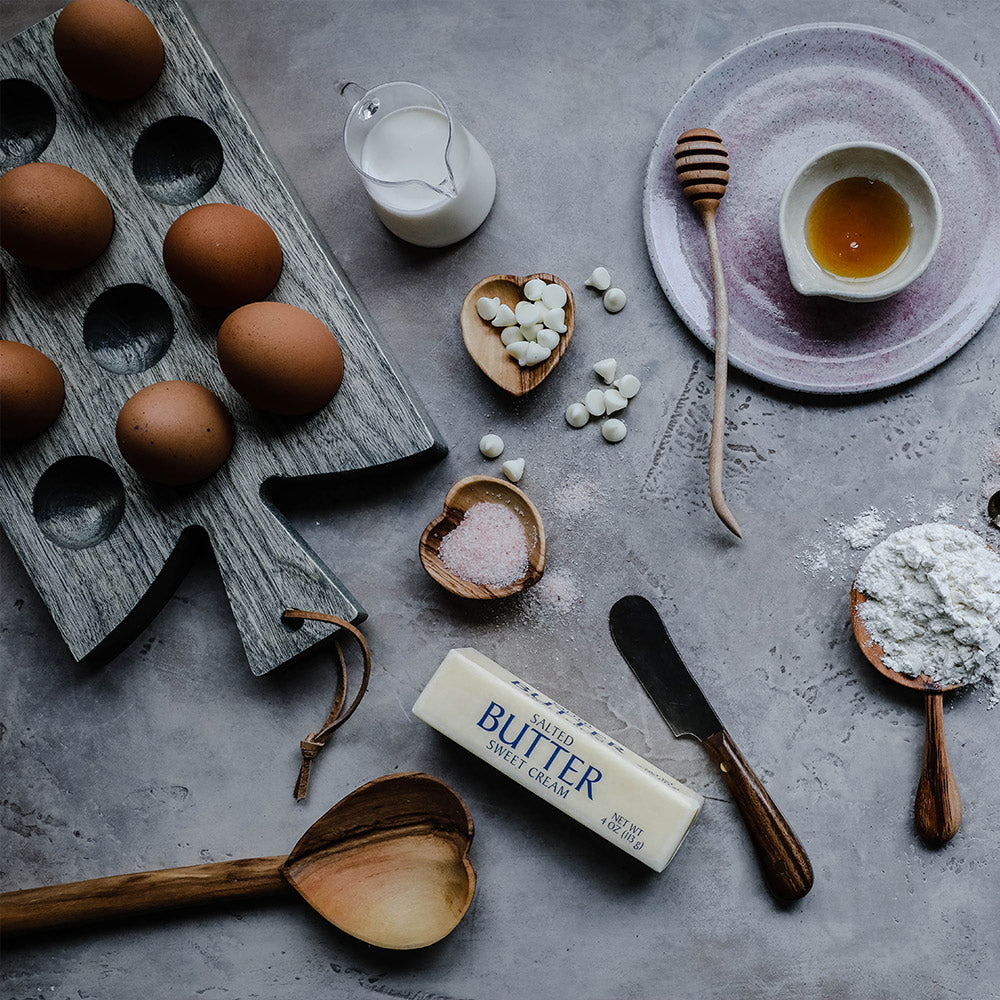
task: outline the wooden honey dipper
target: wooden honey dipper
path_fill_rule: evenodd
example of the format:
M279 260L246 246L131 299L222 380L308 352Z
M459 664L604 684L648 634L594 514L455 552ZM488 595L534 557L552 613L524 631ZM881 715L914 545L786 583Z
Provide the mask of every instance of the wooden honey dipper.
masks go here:
M702 217L706 231L714 285L715 323L714 403L709 461L710 495L714 509L725 525L738 537L742 537L740 529L723 495L722 476L728 359L728 303L715 223L716 212L725 193L729 178L728 152L717 132L707 128L694 128L681 133L674 151L677 176L685 195Z

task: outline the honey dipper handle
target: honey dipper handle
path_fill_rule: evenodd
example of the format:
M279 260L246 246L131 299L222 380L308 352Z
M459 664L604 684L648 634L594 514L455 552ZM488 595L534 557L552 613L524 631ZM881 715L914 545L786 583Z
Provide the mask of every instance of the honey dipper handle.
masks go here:
M950 765L946 746L943 717L943 696L939 693L929 693L926 697L925 745L922 769L917 789L914 807L914 818L918 833L930 846L939 847L948 842L959 829L962 815L962 805L956 781Z
M729 180L728 151L717 132L707 128L694 128L681 133L674 151L674 161L678 180L685 196L701 216L706 230L713 278L715 311L715 366L714 405L709 458L709 474L710 496L714 509L727 528L738 537L742 537L740 529L724 498L722 481L728 360L728 305L715 222L715 214L726 192Z
M0 893L0 933L5 941L37 935L41 932L139 916L147 916L192 905L260 897L288 891L289 886L281 871L284 856L219 862L186 867L113 876L57 885Z
M706 231L714 286L715 326L714 371L714 401L709 460L709 474L710 496L715 511L726 526L738 537L742 537L740 528L725 499L722 484L728 363L728 303L721 257L715 223L715 216L719 201L703 202L700 208Z

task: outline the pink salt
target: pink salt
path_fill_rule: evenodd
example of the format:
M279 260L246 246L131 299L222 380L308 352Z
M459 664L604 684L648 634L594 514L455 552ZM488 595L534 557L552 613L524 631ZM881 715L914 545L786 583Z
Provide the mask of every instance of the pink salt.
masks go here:
M444 565L454 574L470 582L491 586L506 586L520 579L528 569L529 551L522 522L510 509L501 503L479 502L469 508L457 526L442 539L439 548L439 555Z

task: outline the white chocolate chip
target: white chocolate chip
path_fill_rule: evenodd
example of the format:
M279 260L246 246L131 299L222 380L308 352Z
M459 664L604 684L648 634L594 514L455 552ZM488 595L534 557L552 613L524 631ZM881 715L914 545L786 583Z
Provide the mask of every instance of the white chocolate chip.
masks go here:
M544 312L542 319L543 324L549 329L561 334L567 332L567 327L565 321L565 310L561 307L555 307Z
M493 326L499 328L516 325L517 320L513 310L505 304L501 304L494 319L491 322Z
M547 360L551 355L551 350L540 345L534 342L529 342L523 358L519 363L523 366L533 366Z
M538 323L520 326L519 330L524 340L531 341L536 341L539 331L543 329L542 324Z
M594 372L607 384L611 385L615 377L617 370L617 361L613 358L608 358L596 363L593 367Z
M522 478L526 461L522 457L517 459L509 460L502 464L502 470L506 478L513 483L517 483Z
M596 416L600 416L604 414L606 409L605 397L603 392L599 389L593 389L586 394L585 403L586 408L591 415Z
M614 386L618 389L622 396L629 400L633 398L639 391L641 387L641 382L635 375L627 374L614 382Z
M520 327L516 326L510 326L503 329L500 336L501 341L506 347L514 343L526 340L522 334Z
M546 284L542 279L536 278L532 278L524 285L523 292L525 299L531 302L536 302L542 298Z
M545 287L541 297L542 304L549 309L563 308L566 305L568 298L565 288L561 285L557 283L549 283Z
M611 280L609 272L606 267L600 266L593 270L591 275L586 282L586 286L593 288L598 291L603 292L609 289L611 285Z
M533 325L541 320L542 311L539 305L535 303L523 300L518 302L514 309L515 317L519 325L523 327Z
M612 388L604 391L605 409L606 414L610 415L626 408L628 401L617 389Z
M605 421L601 428L602 435L606 441L613 443L621 442L627 434L627 428L623 421L616 418L612 418Z
M560 340L559 333L544 327L537 331L536 341L541 346L551 350L558 346Z
M577 402L569 404L565 413L566 422L573 428L580 428L584 426L588 423L590 416L589 412L584 404Z
M496 316L501 303L499 297L489 298L484 296L479 298L476 304L476 308L479 315L483 320L488 322L493 320Z
M479 443L479 449L483 456L490 459L498 457L504 451L504 442L498 435L489 433L482 437Z
M625 306L627 300L625 293L619 288L615 287L607 290L604 295L603 302L605 309L610 313L616 313L621 311Z
M530 343L522 339L511 343L506 346L506 350L507 354L514 358L523 366L525 357Z

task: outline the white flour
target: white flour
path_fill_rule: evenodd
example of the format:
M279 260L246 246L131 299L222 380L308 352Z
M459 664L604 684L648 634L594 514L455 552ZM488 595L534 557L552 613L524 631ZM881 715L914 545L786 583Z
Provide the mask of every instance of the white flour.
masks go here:
M843 526L841 533L844 540L848 542L853 549L869 548L885 531L886 523L878 511L873 507L857 516L853 524Z
M857 586L867 597L859 612L873 640L883 646L885 666L911 676L923 673L942 684L970 684L985 680L990 686L989 707L1000 702L1000 557L973 533L945 523L915 525L895 532L869 552L858 573Z

